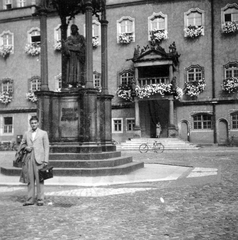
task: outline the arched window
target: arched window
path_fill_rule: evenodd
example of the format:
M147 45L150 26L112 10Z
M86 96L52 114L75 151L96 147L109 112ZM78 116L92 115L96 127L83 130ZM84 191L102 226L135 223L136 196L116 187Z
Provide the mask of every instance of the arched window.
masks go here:
M186 82L196 82L203 79L204 77L204 68L198 65L193 65L189 67L186 70Z
M211 129L213 128L212 123L213 118L212 114L204 113L200 113L193 115L193 128L196 129Z
M159 33L164 34L164 38L163 39L167 38L167 15L162 13L163 12L155 13L155 12L149 17L148 18L148 40L151 40L151 37L152 33Z
M134 79L134 71L130 70L126 70L122 72L119 75L120 80L119 85L126 86L131 85L131 84Z
M14 34L9 31L4 31L0 36L0 47L3 48L8 48L11 53L13 53L14 47Z
M238 4L234 3L232 4L228 4L223 8L221 10L221 24L222 32L224 33L228 33L237 32L238 30L237 23L238 25Z
M117 21L117 42L119 43L123 43L127 44L131 42L135 42L135 19L128 16L125 16L123 17Z
M11 94L13 93L13 80L9 78L5 78L1 80L0 79L1 88L1 92L7 92Z
M28 33L28 42L32 44L35 43L33 44L37 44L39 45L41 41L40 29L38 28L34 28L30 29L27 33Z
M30 89L30 91L34 92L36 91L40 91L41 85L41 78L38 76L33 76L33 77L29 79Z
M238 78L238 62L232 62L234 63L229 63L224 66L224 73L225 79L230 78Z
M205 22L204 11L198 8L193 8L184 13L184 36L187 37L197 37L201 35L204 35L204 30Z

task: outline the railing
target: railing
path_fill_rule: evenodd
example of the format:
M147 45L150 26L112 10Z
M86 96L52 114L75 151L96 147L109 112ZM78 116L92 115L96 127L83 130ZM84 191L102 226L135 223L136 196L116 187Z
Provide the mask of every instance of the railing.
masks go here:
M147 85L156 84L162 84L160 83L169 84L170 82L169 77L154 77L150 78L140 78L138 79L138 83L140 87Z

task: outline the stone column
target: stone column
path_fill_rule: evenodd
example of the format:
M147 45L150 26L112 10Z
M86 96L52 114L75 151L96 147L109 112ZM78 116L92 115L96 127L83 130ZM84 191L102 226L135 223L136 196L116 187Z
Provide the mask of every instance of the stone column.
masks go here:
M139 101L138 97L135 97L134 100L135 106L134 104L135 110L135 122L134 133L134 137L140 138L141 136L140 119ZM135 68L135 82L137 86L139 84L138 80L139 76L138 72L138 68Z
M48 63L47 44L47 14L46 12L42 10L40 14L40 22L41 46L41 90L43 91L47 91L49 90L48 85Z
M169 97L169 119L168 134L169 137L176 137L177 135L177 131L174 124L174 101L172 96L170 99Z
M86 32L86 67L85 69L86 73L85 78L86 76L86 88L93 88L93 56L92 37L92 0L86 0L85 3L86 6L85 11Z
M108 53L107 38L107 34L108 22L106 19L106 10L104 5L104 8L102 12L101 27L101 79L102 89L102 93L107 94L108 94Z
M171 83L171 79L172 80L174 76L173 71L173 65L169 65L169 79Z

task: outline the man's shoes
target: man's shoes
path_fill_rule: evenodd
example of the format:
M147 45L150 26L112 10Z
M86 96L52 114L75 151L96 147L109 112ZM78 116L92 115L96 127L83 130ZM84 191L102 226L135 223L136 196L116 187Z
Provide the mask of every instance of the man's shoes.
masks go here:
M37 202L37 206L43 206L44 204L42 200L38 200Z
M35 203L30 202L26 202L22 205L25 206L35 205L33 204Z

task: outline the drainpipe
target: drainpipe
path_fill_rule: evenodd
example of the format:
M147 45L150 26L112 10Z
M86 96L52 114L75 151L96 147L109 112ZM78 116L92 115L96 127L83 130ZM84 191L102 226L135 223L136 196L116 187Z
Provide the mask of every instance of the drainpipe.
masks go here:
M215 91L215 54L214 47L215 49L214 43L215 45L214 30L214 0L211 0L211 55L212 73L212 96L213 100L216 96ZM213 109L214 125L214 136L213 134L214 140L214 144L218 143L217 142L217 134L216 117L216 101L213 101L212 104Z

